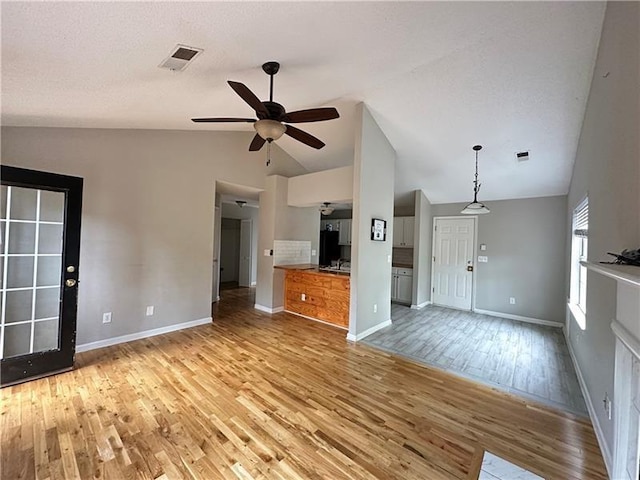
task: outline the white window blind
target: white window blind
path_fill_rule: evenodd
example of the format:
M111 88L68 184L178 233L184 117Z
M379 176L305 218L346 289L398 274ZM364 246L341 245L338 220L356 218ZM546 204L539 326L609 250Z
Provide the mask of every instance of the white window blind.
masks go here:
M588 200L586 197L585 200L579 204L574 211L574 235L578 237L588 237Z

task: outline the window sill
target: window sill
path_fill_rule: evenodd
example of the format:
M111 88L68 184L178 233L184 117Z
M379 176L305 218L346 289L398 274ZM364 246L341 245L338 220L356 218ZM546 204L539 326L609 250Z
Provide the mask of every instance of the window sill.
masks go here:
M586 329L586 315L578 305L573 303L568 302L568 306L574 319L582 331Z

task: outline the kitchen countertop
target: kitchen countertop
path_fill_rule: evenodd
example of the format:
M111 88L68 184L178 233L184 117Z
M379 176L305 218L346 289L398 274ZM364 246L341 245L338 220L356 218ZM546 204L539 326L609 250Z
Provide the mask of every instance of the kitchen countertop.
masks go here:
M274 269L280 269L290 271L295 271L293 270L302 271L323 275L336 276L350 276L350 271L346 270L334 270L332 271L321 268L315 264L294 264L292 265L274 265Z

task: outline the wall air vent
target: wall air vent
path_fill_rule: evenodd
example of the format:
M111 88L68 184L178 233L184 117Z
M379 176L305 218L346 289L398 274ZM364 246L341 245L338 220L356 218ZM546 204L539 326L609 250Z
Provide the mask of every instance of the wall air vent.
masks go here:
M182 71L204 50L197 48L191 47L184 45L178 44L171 52L169 56L158 66L161 68L166 68L173 71Z
M516 158L518 162L528 161L530 158L530 152L528 151L523 151L521 152L517 152L516 154Z

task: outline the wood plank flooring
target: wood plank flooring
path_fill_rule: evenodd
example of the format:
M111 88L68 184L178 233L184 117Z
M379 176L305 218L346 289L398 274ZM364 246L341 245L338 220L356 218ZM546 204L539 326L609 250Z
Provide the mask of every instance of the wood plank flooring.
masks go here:
M584 418L554 410L364 345L345 342L344 331L284 313L270 316L253 309L250 290L226 291L214 312L215 323L152 338L79 354L75 371L0 390L1 479L103 478L108 479L423 479L477 479L484 448L547 479L606 479L606 473L591 425Z
M392 325L378 331L364 339L364 343L484 382L556 407L587 416L587 410L565 340L561 329L430 305L420 310L413 310L403 305L392 304Z

